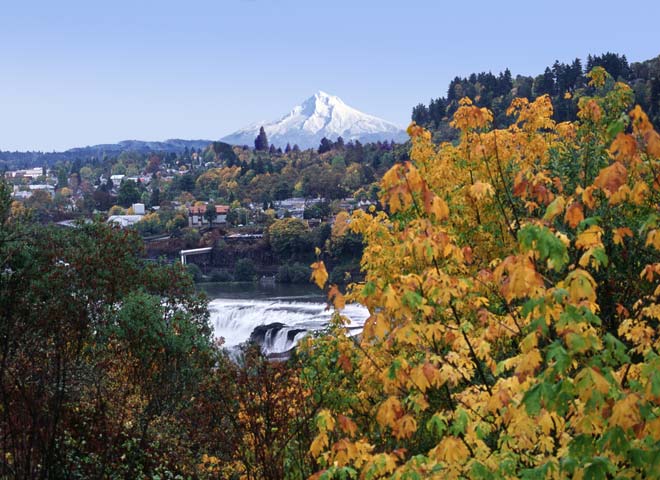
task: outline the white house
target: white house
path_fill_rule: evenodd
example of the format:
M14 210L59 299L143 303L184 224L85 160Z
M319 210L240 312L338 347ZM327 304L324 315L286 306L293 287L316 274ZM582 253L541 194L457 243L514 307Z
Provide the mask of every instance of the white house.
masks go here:
M188 214L189 226L194 227L200 227L208 224L208 221L205 217L206 205L201 205L199 206L193 206L188 208ZM216 215L211 225L221 225L226 224L226 218L229 211L229 206L225 205L215 205Z
M133 226L143 218L143 215L112 215L108 217L107 223L114 223L118 225L122 228L125 228Z

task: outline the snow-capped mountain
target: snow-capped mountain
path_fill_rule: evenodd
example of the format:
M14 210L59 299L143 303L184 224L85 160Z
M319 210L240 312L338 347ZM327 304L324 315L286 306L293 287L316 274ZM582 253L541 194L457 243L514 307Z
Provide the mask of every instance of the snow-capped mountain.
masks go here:
M255 123L224 137L222 141L237 145L248 145L252 146L261 126L264 127L269 143L282 148L288 143L292 146L296 144L302 148L317 148L323 136L334 141L340 136L347 142L351 140L358 140L364 143L384 140L404 141L408 138L404 130L393 124L374 116L363 113L347 105L338 97L320 91L299 105L294 107L292 111L277 121L271 122Z

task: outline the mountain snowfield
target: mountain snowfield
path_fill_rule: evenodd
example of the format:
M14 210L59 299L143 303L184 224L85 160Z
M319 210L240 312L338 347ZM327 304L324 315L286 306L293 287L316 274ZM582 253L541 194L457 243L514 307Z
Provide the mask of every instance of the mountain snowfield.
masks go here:
M407 140L408 136L400 127L374 116L366 114L347 105L338 97L319 91L279 120L272 122L255 123L220 139L231 144L252 146L261 126L264 127L269 143L284 148L288 142L292 147L295 143L301 148L317 148L323 136L334 141L340 136L347 142L351 140L358 140L363 143L390 140L401 142Z

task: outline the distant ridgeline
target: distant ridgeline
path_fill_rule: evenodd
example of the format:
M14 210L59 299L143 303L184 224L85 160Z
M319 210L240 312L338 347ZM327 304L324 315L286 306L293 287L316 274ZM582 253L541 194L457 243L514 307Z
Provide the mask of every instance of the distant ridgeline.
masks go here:
M493 113L495 127L505 127L512 121L505 113L513 98L520 97L535 98L546 93L551 96L554 108L554 120L559 121L575 120L577 112L577 98L580 93L590 94L585 74L596 66L603 66L614 78L630 84L635 92L636 100L648 114L655 127L660 129L660 56L647 61L629 64L625 55L607 53L588 57L585 66L579 58L566 64L557 61L540 75L534 76L517 75L515 79L509 69L496 75L490 72L474 73L464 78L456 77L450 82L446 96L430 100L428 105L421 103L412 109L412 120L433 132L435 142L457 140L458 132L448 125L462 97L470 97L476 105L489 108ZM0 151L0 171L36 167L50 167L63 162L76 162L82 165L112 163L122 154L132 153L144 155L157 154L167 161L168 157L187 158L197 155L202 158L205 152L231 165L236 162L235 150L227 143L208 140L185 140L176 139L157 142L130 140L112 144L104 144L71 149L63 152L14 152ZM322 141L319 153L325 149Z
M84 164L89 163L90 159L101 161L106 157L115 157L124 152L132 152L144 154L154 153L179 154L195 150L203 150L211 144L212 140L191 140L172 139L159 142L132 140L123 141L113 144L103 144L91 146L73 148L62 152L20 152L0 151L0 168L5 168L9 170L27 168L35 166L42 166L51 167L59 162L67 161L82 160Z
M452 141L459 133L448 125L459 105L459 100L466 96L473 100L476 105L490 109L493 113L495 126L501 128L509 125L512 119L505 114L513 98L520 97L534 98L546 94L551 96L554 109L554 119L559 122L575 120L578 111L576 94L583 92L589 94L585 74L594 67L601 66L616 79L629 83L635 92L635 100L648 114L656 129L660 127L660 56L643 62L629 64L625 55L607 53L594 56L588 55L585 67L579 57L569 64L557 62L536 77L517 75L514 79L509 69L496 75L490 72L474 73L465 78L455 77L450 83L446 96L432 99L428 105L420 103L412 110L412 120L433 131L435 141Z

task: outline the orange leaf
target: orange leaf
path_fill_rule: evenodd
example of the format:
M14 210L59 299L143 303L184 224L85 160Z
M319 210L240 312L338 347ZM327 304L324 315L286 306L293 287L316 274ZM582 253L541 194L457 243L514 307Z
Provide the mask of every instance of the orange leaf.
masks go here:
M337 362L338 364L342 369L345 373L350 373L352 370L352 365L349 357L344 354L341 354L338 359Z
M593 209L595 206L595 200L593 196L593 193L595 189L593 186L590 186L582 192L582 200L586 206L590 209Z
M339 424L339 428L350 436L354 436L357 432L357 426L354 421L347 417L343 415L339 414L337 418Z
M342 310L345 306L345 298L336 285L332 284L328 292L328 299L332 302L336 310Z
M627 169L621 162L617 161L611 165L602 169L594 182L595 186L612 194L616 192L621 186L627 182Z
M621 228L617 228L613 230L613 240L616 245L623 245L625 237L633 237L632 231L627 227L623 227Z
M568 208L565 213L564 220L573 228L577 227L577 226L584 218L583 208L580 202L573 202Z
M633 136L629 134L619 133L610 146L610 151L618 161L628 162L637 154L637 144Z

